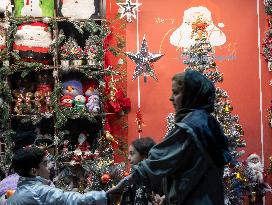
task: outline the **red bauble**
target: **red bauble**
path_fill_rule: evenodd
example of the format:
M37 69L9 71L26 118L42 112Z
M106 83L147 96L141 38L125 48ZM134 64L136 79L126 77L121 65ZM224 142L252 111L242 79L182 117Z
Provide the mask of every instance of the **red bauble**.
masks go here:
M111 178L109 174L103 174L101 178L102 183L107 184L110 180Z
M131 174L127 171L124 171L123 174L124 177L126 177L130 175Z

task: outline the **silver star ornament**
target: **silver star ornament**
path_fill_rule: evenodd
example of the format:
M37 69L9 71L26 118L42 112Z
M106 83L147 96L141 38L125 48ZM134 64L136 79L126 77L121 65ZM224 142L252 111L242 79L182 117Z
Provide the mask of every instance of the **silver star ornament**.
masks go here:
M130 59L136 63L136 68L133 75L132 80L136 80L135 79L143 74L144 76L144 80L146 83L146 76L150 76L157 81L158 79L153 68L152 64L160 59L164 54L155 54L148 52L148 47L147 42L144 35L143 39L139 53L125 52L125 53Z
M121 10L121 18L125 17L126 15L127 21L127 22L131 23L132 21L132 17L136 19L136 9L142 4L140 3L132 3L131 0L126 0L126 3L116 3L119 7Z

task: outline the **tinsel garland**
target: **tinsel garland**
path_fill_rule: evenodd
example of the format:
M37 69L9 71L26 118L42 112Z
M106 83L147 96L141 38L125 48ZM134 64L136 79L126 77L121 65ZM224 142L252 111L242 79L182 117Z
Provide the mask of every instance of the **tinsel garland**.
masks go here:
M271 62L272 60L272 54L271 56L272 48L272 31L270 28L267 32L266 30L264 41L262 45L263 45L263 53L262 53L264 57L267 62Z
M272 1L270 0L264 0L265 11L267 15L272 15Z

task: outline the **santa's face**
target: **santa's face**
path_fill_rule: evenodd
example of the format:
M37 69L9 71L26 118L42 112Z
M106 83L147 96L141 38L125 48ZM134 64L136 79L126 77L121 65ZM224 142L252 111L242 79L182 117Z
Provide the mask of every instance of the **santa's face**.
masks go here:
M83 144L81 143L85 142L86 138L86 135L84 134L80 134L78 138L78 139L79 144Z
M63 99L62 102L63 103L67 105L72 104L73 100L72 102L72 99L66 98L67 99Z
M254 170L261 171L262 173L263 169L263 166L259 158L258 157L254 157L250 159L247 161L248 168L249 166L249 168Z
M84 96L80 95L79 95L75 97L75 102L81 103L85 103L86 100Z
M38 47L49 48L50 44L51 46L52 40L51 33L46 31L46 28L41 26L37 26L25 25L19 30L17 32L15 36L15 43L16 45L32 47Z
M94 0L63 0L63 2L61 12L63 16L69 17L77 19L86 19L91 17L91 15L95 13L95 11Z

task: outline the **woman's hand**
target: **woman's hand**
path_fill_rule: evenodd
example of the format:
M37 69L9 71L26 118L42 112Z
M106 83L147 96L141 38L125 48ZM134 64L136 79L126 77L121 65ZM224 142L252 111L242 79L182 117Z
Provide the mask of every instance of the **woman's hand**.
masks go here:
M152 197L152 204L155 205L164 205L165 203L165 195L161 196L157 195L159 194L154 194L153 192Z

